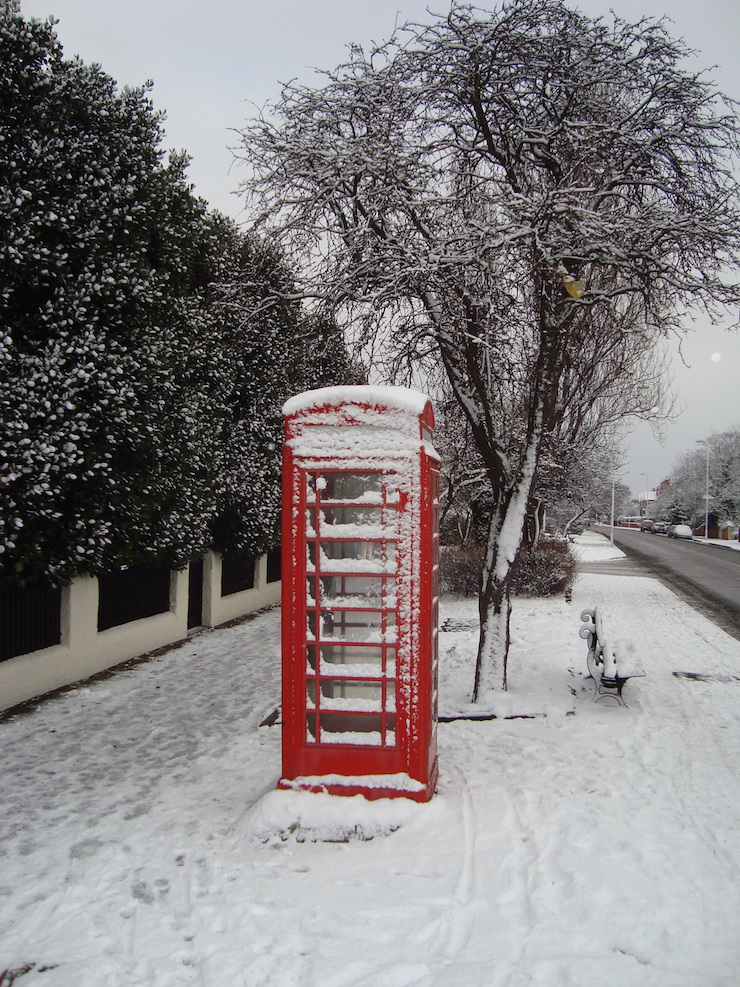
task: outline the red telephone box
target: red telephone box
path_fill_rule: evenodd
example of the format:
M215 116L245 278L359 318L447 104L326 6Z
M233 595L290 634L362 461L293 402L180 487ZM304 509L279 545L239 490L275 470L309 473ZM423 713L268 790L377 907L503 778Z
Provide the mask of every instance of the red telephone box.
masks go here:
M327 387L293 397L284 407L282 618L283 683L282 688L283 762L280 786L371 798L401 796L425 802L433 795L437 774L436 746L439 566L439 460L432 444L434 417L430 399L405 387Z

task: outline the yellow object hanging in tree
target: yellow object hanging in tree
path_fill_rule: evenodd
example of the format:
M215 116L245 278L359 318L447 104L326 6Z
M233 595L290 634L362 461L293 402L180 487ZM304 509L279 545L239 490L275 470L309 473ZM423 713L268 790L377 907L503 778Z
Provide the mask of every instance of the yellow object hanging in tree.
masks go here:
M569 274L562 277L564 287L570 296L575 299L582 299L584 288L584 282L573 279Z

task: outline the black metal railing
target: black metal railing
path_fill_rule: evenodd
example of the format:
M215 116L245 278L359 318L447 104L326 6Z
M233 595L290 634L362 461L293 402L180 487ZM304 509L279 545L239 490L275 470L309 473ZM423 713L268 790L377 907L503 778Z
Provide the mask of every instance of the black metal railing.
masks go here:
M277 582L281 580L281 547L277 546L269 550L267 557L267 583Z
M12 587L0 590L0 661L53 646L61 642L61 590L44 583L31 589Z
M128 568L124 570L104 574L99 577L98 631L100 631L129 622L170 611L170 570L165 568L158 569Z
M254 588L255 582L255 572L256 560L250 557L234 556L225 553L222 557L221 580L221 597L226 596L246 590Z
M188 607L187 624L188 630L202 625L203 605L204 567L204 561L202 557L190 561L188 580Z

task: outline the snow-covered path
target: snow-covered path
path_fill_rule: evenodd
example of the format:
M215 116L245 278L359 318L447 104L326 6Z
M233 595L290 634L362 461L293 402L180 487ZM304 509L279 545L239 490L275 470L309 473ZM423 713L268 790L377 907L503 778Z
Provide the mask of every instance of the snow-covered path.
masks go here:
M22 987L168 987L172 985L350 987L578 985L585 987L734 987L739 980L740 852L740 645L647 577L590 574L579 576L571 605L561 600L516 601L509 691L498 712L538 714L535 718L440 723L440 793L426 806L399 800L375 802L273 791L280 769L279 727L258 727L279 697L279 615L277 609L236 627L203 634L169 653L41 704L30 714L0 721L0 984ZM648 674L626 686L627 709L593 703L585 669L585 643L577 636L583 606L602 604L610 622ZM447 600L444 607L442 712L461 710L472 681L475 603ZM279 838L277 829L299 819L328 835L357 819L366 829L397 831L365 841L309 842ZM577 547L582 558L606 560L611 551L603 537L587 534ZM674 672L698 673L705 679L677 677Z

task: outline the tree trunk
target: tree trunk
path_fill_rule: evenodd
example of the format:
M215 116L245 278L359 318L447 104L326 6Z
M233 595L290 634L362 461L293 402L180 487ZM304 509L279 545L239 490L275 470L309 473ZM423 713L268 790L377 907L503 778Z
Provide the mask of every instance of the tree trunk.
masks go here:
M507 666L510 637L509 623L511 610L510 589L511 561L503 556L502 530L506 527L506 510L503 504L494 508L489 527L486 552L479 594L480 633L476 663L473 703L493 694L507 689Z
M563 530L563 537L568 537L570 529L574 523L580 519L586 512L586 510L584 510L571 517L566 524Z
M492 573L483 572L483 583L479 596L480 631L473 696L473 702L478 702L493 694L498 694L507 688L507 667L510 638L510 619L511 607L508 576L503 582Z

